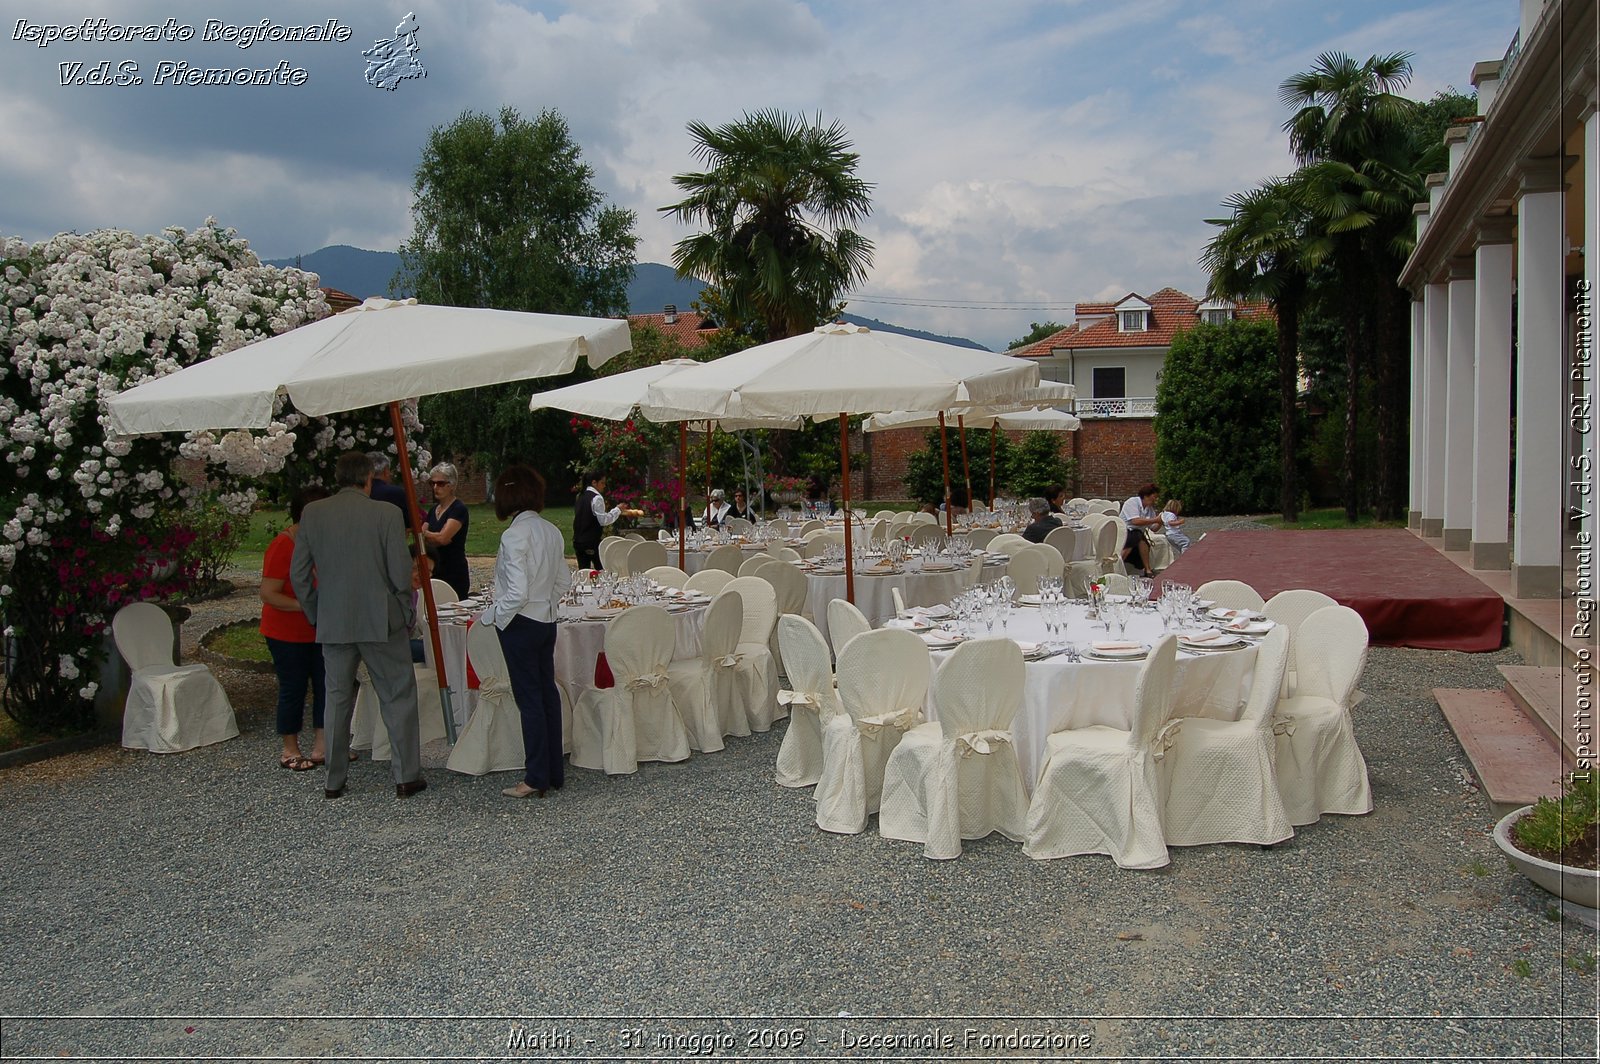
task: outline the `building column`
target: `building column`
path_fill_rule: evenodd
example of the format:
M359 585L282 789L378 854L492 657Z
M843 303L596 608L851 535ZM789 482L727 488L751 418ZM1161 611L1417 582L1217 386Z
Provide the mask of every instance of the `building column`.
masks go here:
M1424 304L1419 297L1411 302L1411 368L1410 455L1408 528L1420 531L1423 508L1425 451L1424 391L1425 375L1425 327Z
M1473 325L1475 290L1472 259L1464 257L1451 261L1447 297L1447 354L1445 476L1443 546L1446 551L1465 551L1470 547L1473 496L1474 402L1474 370Z
M1473 569L1509 570L1510 412L1512 331L1512 219L1507 216L1488 220L1479 227L1475 254L1474 347L1475 364L1474 399L1476 430L1473 443L1473 508L1470 551Z
M1423 455L1423 507L1421 530L1423 537L1441 537L1444 527L1447 372L1448 284L1431 282L1424 289L1425 321L1424 420L1426 437Z
M1567 423L1566 397L1563 200L1561 156L1527 160L1523 165L1517 203L1517 337L1515 483L1512 573L1517 598L1558 598L1562 589L1562 534L1565 523L1564 435Z

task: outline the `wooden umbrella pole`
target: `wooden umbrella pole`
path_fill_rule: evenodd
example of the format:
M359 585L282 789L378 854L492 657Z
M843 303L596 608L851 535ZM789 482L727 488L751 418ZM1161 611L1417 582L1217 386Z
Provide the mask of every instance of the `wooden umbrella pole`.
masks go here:
M990 430L991 443L988 503L990 510L994 509L995 495L995 454L997 427L997 422Z
M943 467L944 491L944 504L947 528L947 535L953 535L953 508L951 504L951 497L948 441L946 434L946 416L942 409L939 413L939 419Z
M961 449L963 469L966 492L966 508L971 511L972 491L969 457L965 432L964 415L958 415L958 429Z
M707 511L709 515L712 484L712 444L713 422L709 418L706 422L706 451L705 474Z
M685 570L685 555L688 524L687 519L687 421L679 421L680 453L678 549L678 569Z
M448 742L454 746L457 737L434 599L430 579L420 581L446 733ZM419 506L417 501L415 484L409 460L400 402L389 403L392 424L397 446L397 460L408 502L408 511L413 517L412 526L418 559L425 557ZM413 568L421 562L414 559Z
M843 472L842 497L844 510L846 597L853 605L853 573L854 569L852 531L852 516L850 504L850 473L848 427L848 415L841 412L839 416L840 432L841 461Z

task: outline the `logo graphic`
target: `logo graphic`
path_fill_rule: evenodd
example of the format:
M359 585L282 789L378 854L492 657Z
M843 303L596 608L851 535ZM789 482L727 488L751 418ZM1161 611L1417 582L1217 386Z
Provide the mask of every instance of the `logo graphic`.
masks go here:
M413 78L425 78L427 72L416 57L419 47L417 40L418 25L414 13L408 13L397 27L393 39L377 40L372 48L362 51L367 61L365 80L370 85L391 91L395 90L401 81Z

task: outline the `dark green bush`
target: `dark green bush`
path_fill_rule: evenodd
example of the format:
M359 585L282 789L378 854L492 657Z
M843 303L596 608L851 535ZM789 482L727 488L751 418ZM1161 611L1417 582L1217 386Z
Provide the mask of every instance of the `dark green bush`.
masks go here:
M1056 486L1065 487L1070 491L1077 478L1077 463L1075 459L1060 457L1065 437L1061 433L1046 431L1032 431L1024 434L1021 441L1011 449L1003 483L1006 491L1016 498L1023 499L1045 496L1049 488Z

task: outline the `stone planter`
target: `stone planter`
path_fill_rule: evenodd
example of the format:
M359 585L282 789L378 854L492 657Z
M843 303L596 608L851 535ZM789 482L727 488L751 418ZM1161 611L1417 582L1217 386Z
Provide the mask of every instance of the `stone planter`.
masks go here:
M1600 909L1600 871L1571 867L1550 862L1524 852L1517 848L1511 834L1512 825L1532 810L1533 806L1525 806L1508 814L1497 823L1494 834L1496 843L1516 869L1537 885L1564 900L1593 909Z

